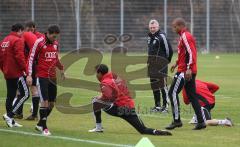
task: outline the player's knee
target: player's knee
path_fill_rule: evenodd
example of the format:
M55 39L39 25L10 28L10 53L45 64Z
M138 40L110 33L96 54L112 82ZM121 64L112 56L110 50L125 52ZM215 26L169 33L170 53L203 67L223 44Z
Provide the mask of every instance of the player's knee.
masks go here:
M96 103L97 99L97 96L94 96L92 99L92 104Z
M38 96L38 91L36 86L31 86L31 91L32 95L34 95Z

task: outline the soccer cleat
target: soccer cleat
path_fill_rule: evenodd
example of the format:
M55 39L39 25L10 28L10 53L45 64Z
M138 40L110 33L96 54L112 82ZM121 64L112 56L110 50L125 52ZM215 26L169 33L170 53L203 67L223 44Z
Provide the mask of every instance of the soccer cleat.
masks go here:
M40 132L43 132L43 127L38 125L36 125L35 127L35 131L36 130Z
M42 132L42 135L46 136L50 136L51 134L49 130L48 129L44 129Z
M22 127L24 126L14 121L13 125L11 126L16 127Z
M38 120L38 117L37 116L33 116L31 115L24 120L27 120L31 121Z
M201 123L197 123L193 129L194 130L199 130L207 128L206 127L206 126L205 122Z
M165 130L154 130L153 133L154 135L165 136L171 136L173 134Z
M179 122L173 122L168 126L164 129L171 130L172 130L176 128L177 127L182 127L182 125L183 125L181 121Z
M227 117L225 119L226 121L225 126L232 127L234 125L231 119Z
M195 116L194 114L193 118L189 121L189 124L197 124L196 114Z
M163 113L168 113L168 105L164 106L163 105L160 111Z
M151 112L160 112L161 111L161 107L153 107L151 110Z
M102 133L103 132L103 128L99 128L95 127L94 129L88 130L88 132L93 133L93 132L97 132Z
M12 125L13 121L12 118L8 117L6 113L5 115L4 113L3 118L5 121L8 127L13 127L13 123Z

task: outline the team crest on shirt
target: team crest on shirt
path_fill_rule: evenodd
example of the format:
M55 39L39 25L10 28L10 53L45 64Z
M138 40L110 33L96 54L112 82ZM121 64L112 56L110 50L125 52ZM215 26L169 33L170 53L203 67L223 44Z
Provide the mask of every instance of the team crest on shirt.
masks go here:
M45 45L42 47L45 49L48 47Z
M57 45L53 45L54 49L57 50Z

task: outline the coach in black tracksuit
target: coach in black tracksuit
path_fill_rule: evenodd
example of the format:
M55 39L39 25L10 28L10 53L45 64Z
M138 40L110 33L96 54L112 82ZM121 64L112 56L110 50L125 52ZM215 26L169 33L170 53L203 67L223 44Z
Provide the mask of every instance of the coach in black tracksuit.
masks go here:
M154 111L167 111L167 107L168 91L166 83L166 79L168 71L168 64L169 62L170 64L173 53L172 48L164 32L162 32L159 28L159 24L157 20L151 20L149 23L149 31L150 31L148 35L148 62L147 60L148 68L148 76L150 77L151 87L152 88L155 102L155 107L151 110ZM160 93L162 93L163 103L162 107L161 108L160 101Z

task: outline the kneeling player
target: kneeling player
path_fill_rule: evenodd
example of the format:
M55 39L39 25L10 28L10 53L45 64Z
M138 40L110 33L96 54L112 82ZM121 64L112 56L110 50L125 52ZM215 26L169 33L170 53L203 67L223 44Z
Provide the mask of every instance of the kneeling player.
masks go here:
M219 86L215 84L209 82L205 82L198 80L196 80L196 92L199 96L199 102L204 113L205 117L206 124L212 126L220 125L231 126L233 125L231 119L229 118L222 119L222 120L213 119L212 120L210 111L214 108L215 104L215 98L214 94L219 88ZM183 95L184 103L188 105L190 103L186 93L185 89L183 89ZM197 120L195 114L192 119L189 123L193 124L197 123Z
M88 131L91 132L103 132L103 129L101 125L101 109L102 109L107 113L113 116L119 117L125 120L135 128L138 132L142 134L161 135L171 135L171 133L166 131L159 130L150 128L147 128L137 115L135 111L133 99L129 96L129 92L125 82L116 75L111 73L112 72L108 72L108 68L105 64L100 64L95 67L96 71L96 75L98 79L101 83L100 85L102 94L102 96L100 96L94 97L92 102L93 104L93 109L96 120L96 128Z

